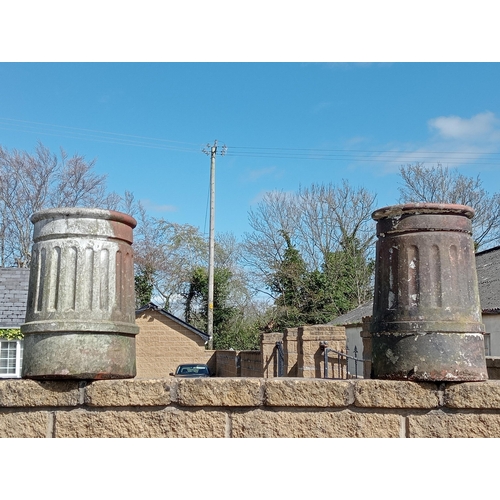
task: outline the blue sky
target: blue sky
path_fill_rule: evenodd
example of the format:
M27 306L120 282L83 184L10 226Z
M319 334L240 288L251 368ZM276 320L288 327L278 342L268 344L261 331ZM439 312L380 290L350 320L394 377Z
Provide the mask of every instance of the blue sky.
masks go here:
M200 150L216 139L228 147L226 156L216 158L216 231L233 231L238 237L248 230L247 211L259 201L263 193L270 190L295 191L312 183L340 182L345 177L351 184L365 187L376 193L378 208L398 202L398 166L415 160L454 166L467 175L479 175L491 191L500 190L500 64L494 63L163 63L4 63L0 63L0 144L8 148L33 150L38 140L56 152L62 146L69 154L78 153L97 160L96 171L108 175L108 187L120 194L129 189L144 203L151 215L197 226L208 232L209 158Z
M209 4L188 0L181 2L90 0L84 3L50 0L39 2L20 0L2 5L2 28L0 32L0 142L4 147L32 150L38 139L55 151L61 146L71 154L76 152L97 160L97 170L108 175L108 186L119 193L129 190L146 203L152 215L208 228L206 217L208 201L209 161L200 148L216 139L229 147L227 156L217 159L216 231L233 231L239 235L247 230L247 212L266 190L296 191L301 184L346 180L377 192L379 207L397 202L398 165L417 159L457 166L468 175L480 174L488 189L500 191L498 14L494 1L478 0L473 3L423 0L417 4L392 0L340 2L291 2L255 0L251 3L214 0ZM346 491L359 474L352 461L371 454L385 457L378 442L368 451L368 441L336 441L347 466L338 465ZM317 477L316 462L328 460L329 448L322 444L309 450L318 460L301 464L301 482L279 483L280 490L306 494ZM226 490L232 493L247 477L240 474L254 466L243 457L262 452L263 443L255 441L233 463L224 463ZM425 459L438 446L437 440L422 445L417 441L384 445L388 459L401 452ZM256 148L280 148L281 157L299 153L342 155L325 160L271 157ZM15 462L35 453L16 442L9 451ZM137 478L150 473L159 462L155 459L136 465ZM391 461L394 476L407 478L408 465ZM168 447L189 460L192 448L170 442ZM190 468L169 465L177 476L191 480ZM373 466L363 472L376 482L382 470ZM234 444L218 442L217 449L234 454ZM272 480L288 462L274 462ZM106 456L118 450L119 442L105 445ZM143 456L157 457L157 441ZM203 494L209 498L222 492L204 488ZM131 61L151 61L163 64L117 64ZM120 460L109 461L108 469L121 466ZM277 441L269 442L269 451L276 454ZM237 156L237 152L253 152L253 156ZM135 488L145 493L143 480ZM91 456L81 445L77 452ZM68 64L75 61L103 64Z

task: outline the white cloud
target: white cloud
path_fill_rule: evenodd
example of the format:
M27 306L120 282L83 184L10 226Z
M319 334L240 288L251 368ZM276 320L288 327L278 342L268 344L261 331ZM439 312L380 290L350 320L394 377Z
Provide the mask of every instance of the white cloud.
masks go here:
M332 105L332 103L330 102L324 101L317 104L313 107L313 113L318 113L322 111L331 107Z
M275 178L279 178L283 173L273 166L272 167L262 168L264 169L253 170L249 171L244 177L245 181L253 182L263 177L269 176L273 176Z
M373 154L370 159L381 163L380 175L398 172L401 165L405 165L409 163L421 162L427 165L431 165L439 163L451 167L478 167L484 164L488 169L488 163L496 160L491 159L491 154L500 152L500 121L493 112L486 111L467 118L456 116L440 116L427 121L431 134L427 140L419 143L392 145L379 154Z
M149 211L156 212L173 212L177 211L177 207L172 205L168 205L166 204L162 205L156 204L147 199L145 200L141 200L141 202L145 208Z
M500 130L499 126L500 122L496 117L494 113L487 111L476 115L470 118L462 118L458 116L442 116L429 120L428 124L431 130L435 130L440 137L444 139L458 140L472 142L480 141L483 142L490 142L497 141L500 137Z

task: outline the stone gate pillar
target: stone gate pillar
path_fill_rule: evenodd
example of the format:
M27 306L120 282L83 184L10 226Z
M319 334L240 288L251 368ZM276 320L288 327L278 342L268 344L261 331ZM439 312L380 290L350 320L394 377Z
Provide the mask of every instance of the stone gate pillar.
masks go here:
M285 360L286 373L288 377L297 377L298 346L298 328L286 328L283 339L284 346Z
M283 340L283 334L279 332L274 332L270 333L263 333L261 336L261 355L263 366L263 377L267 378L278 377L278 364L276 348L276 342L279 342Z
M311 325L298 327L298 341L300 345L298 357L298 367L297 376L307 378L323 378L324 374L324 354L320 347L320 342L327 342L328 348L340 351L346 352L347 342L345 327L341 326L327 325ZM339 376L337 363L332 363L329 367L329 373L330 377L337 377Z

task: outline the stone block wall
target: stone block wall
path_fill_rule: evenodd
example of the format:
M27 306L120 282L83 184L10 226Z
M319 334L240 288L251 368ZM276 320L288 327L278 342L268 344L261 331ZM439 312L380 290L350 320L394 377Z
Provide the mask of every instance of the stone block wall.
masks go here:
M261 351L242 351L218 350L216 353L216 375L219 377L262 377L263 375Z
M262 368L263 372L262 376L267 378L276 377L278 376L278 361L276 343L283 341L283 333L277 332L272 332L270 333L263 333L261 336L261 350Z
M239 376L239 365L238 352L233 350L217 350L215 355L216 363L216 376L221 377L235 377Z
M261 351L242 351L239 353L240 359L240 370L241 368L240 377L263 377L262 362L262 358Z
M84 382L38 382L20 379L0 381L0 437L5 438L157 438L161 437L232 438L324 438L328 437L349 438L445 438L500 437L500 381L440 384L399 381L359 380L344 381L306 378L240 378L168 379L137 379Z

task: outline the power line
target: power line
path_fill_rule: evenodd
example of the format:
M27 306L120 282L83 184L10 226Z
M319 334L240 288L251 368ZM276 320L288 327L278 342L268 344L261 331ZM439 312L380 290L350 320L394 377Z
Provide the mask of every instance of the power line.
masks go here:
M231 157L280 159L316 161L346 161L388 163L408 163L427 160L436 161L436 155L443 155L452 156L441 160L448 162L473 162L479 165L498 165L497 158L500 159L500 153L490 152L464 151L406 151L358 149L329 149L235 146L231 146L226 154ZM199 145L195 143L113 132L32 121L0 117L0 130L11 130L16 129L23 132L97 142L162 150L195 153L200 151Z
M325 161L352 161L365 162L388 163L401 163L430 160L435 161L435 157L429 156L422 156L417 153L405 152L398 152L399 157L393 156L366 156L332 155L308 155L278 154L253 154L249 153L235 154L228 151L227 156L234 157L259 158L282 159ZM480 158L484 153L475 153L479 158L470 157L468 158L461 157L443 158L442 160L447 162L460 161L467 161L482 165L497 165L500 163L493 158ZM484 160L494 160L490 162Z
M171 140L155 138L144 136L139 136L135 135L112 132L103 131L99 130L75 127L63 125L59 125L23 120L0 117L0 120L30 124L54 127L57 128L62 128L80 131L97 133L111 135L143 139L159 141L164 142L168 142L198 146L198 144Z
M27 122L25 121L0 118L0 129L12 131L14 128L19 131L23 132L82 140L105 143L165 150L187 152L199 152L199 145L194 143L190 143L150 137L125 134L88 129L80 129L76 127L70 127L57 125L45 124L38 122ZM15 123L9 121L22 122L21 124ZM39 128L39 125L44 125L44 128Z
M237 146L231 146L231 150L235 149L256 150L267 150L290 151L296 151L321 152L334 152L375 153L386 153L390 152L399 153L399 151L383 150L376 150L342 149L327 149L305 148L289 148L267 147L259 147ZM434 154L478 154L478 152L469 152L465 151L461 152L453 151L423 151L423 150L419 153ZM484 154L500 155L500 153L486 153Z

